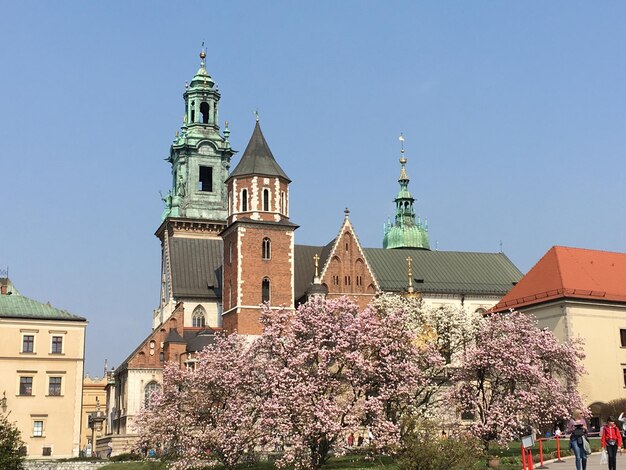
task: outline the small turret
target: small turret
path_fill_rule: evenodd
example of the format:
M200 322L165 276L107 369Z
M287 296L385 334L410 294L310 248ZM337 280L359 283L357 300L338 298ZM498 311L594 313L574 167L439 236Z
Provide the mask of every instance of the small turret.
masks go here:
M393 222L387 222L384 227L384 232L383 247L387 249L400 248L413 248L430 249L429 244L428 229L426 225L421 223L419 216L416 222L416 217L414 209L414 204L415 200L411 195L408 189L408 185L410 180L406 171L407 158L405 157L404 142L404 136L401 134L399 139L401 143L401 156L399 160L401 167L400 175L398 181L400 185L400 190L395 199L396 209L395 218Z

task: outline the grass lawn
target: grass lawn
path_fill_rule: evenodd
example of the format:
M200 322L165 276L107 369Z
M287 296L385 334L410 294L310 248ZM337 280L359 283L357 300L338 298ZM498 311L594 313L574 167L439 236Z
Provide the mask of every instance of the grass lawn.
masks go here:
M357 455L351 455L333 458L322 468L325 470L339 470L343 469L354 470L384 468L390 470L397 470L398 468L389 457L382 457L378 458L373 461L366 460L363 456ZM101 467L101 470L167 470L166 464L155 462L124 462L122 463L113 463ZM263 463L243 465L239 466L241 470L274 470L275 468L272 464L264 462ZM219 470L221 466L211 467Z

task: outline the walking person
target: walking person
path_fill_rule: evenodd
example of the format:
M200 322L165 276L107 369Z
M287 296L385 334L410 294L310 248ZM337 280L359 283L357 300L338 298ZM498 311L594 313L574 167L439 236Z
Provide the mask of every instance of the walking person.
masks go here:
M575 457L576 470L586 470L587 464L587 454L584 447L585 442L588 433L585 421L581 419L579 419L573 422L573 428L570 435L570 447Z
M619 448L621 454L622 437L620 431L616 425L614 417L610 416L607 420L607 424L603 428L601 435L601 445L603 450L606 450L608 457L608 470L616 470L616 456Z

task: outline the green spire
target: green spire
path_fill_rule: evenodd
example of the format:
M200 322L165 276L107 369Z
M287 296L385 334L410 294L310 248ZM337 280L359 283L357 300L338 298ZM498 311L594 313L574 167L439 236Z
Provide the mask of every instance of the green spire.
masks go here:
M184 98L185 110L181 132L176 134L167 161L172 165L172 188L163 199L165 203L165 209L162 218L173 217L199 219L218 222L225 222L227 215L227 198L225 181L228 176L231 157L234 153L228 140L229 132L227 124L223 136L219 133L218 114L220 94L214 81L206 70L206 51L203 45L200 55L200 67L189 84L185 84Z
M415 200L411 195L408 189L409 179L405 166L407 162L404 149L404 137L401 133L399 141L401 141L401 157L399 160L401 167L400 175L398 181L400 185L400 191L395 199L396 211L394 222L388 221L384 227L384 232L383 247L387 249L400 248L413 248L430 249L429 244L428 229L426 224L422 224L419 218L416 220L414 205Z

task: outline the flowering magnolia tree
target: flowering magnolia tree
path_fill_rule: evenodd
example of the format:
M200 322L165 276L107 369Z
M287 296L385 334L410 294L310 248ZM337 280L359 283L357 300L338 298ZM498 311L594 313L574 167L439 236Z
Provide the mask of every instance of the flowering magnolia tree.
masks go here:
M338 448L346 432L366 425L373 436L371 444L376 447L385 447L397 443L399 438L398 413L401 404L410 402L416 388L425 382L419 367L421 351L417 348L414 333L408 326L407 311L401 308L384 310L370 307L359 313L358 305L346 298L335 300L311 300L294 311L265 309L261 318L264 328L263 334L252 346L255 355L265 366L265 378L268 392L264 401L266 436L272 436L275 442L287 444L279 465L293 464L297 467L318 468L328 459L330 450Z
M155 394L148 405L141 413L138 420L138 427L141 431L138 447L143 449L160 446L168 456L176 460L173 468L182 469L194 468L200 460L217 459L227 468L233 468L245 454L252 452L261 435L261 401L263 397L261 374L264 370L255 363L245 339L235 334L226 337L217 337L215 344L209 346L199 353L195 370L181 370L174 362L165 365L163 389Z
M584 372L581 362L584 357L581 343L577 341L559 342L551 332L545 329L539 329L533 317L514 311L504 314L494 314L488 317L476 336L475 344L467 349L459 363L453 378L455 384L449 395L460 411L470 413L474 416L475 421L470 427L472 433L482 441L487 452L491 441L504 445L532 428L537 429L567 416L572 409L584 409L582 400L576 389L579 379Z

